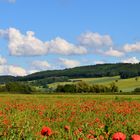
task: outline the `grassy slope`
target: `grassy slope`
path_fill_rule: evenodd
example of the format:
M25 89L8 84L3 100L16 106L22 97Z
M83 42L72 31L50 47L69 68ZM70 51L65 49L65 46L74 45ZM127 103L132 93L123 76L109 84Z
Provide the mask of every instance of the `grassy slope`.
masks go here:
M119 89L126 92L133 91L135 88L140 87L140 77L139 77L137 82L135 79L136 78L124 79L120 79L119 76L114 76L116 77L110 77L94 78L87 78L73 79L74 80L80 80L85 81L92 84L100 84L107 85L111 83L112 81L113 83L114 81L119 88ZM53 87L54 88L59 84L70 84L73 82L57 82L59 83L54 83L49 85L49 87ZM117 80L119 81L117 82L115 82L116 79Z

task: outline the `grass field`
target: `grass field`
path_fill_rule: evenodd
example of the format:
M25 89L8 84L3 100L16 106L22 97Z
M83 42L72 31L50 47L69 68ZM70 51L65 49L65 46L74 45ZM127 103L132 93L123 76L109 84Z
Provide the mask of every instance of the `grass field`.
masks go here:
M86 140L90 139L103 140L111 140L114 133L120 131L126 135L128 140L129 140L132 134L140 134L140 96L132 95L104 95L106 96L100 95L20 95L0 94L0 140L55 140ZM41 134L41 131L44 125L49 129L45 134Z
M137 81L136 82L135 78L124 79L120 79L119 76L114 76L116 77L110 77L94 78L88 78L72 79L73 80L80 80L85 81L92 84L100 84L107 85L113 82L115 82L116 84L119 88L121 90L124 92L130 92L134 90L135 88L140 87L140 78L139 76ZM57 82L59 83L54 83L49 85L49 87L53 87L54 88L59 84L70 84L74 82ZM117 79L117 82L116 81Z

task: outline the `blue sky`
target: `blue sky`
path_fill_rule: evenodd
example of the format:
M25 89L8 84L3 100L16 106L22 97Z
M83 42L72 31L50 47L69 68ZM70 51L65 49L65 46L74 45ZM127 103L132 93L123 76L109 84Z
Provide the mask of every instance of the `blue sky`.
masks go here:
M68 68L83 65L89 65L101 63L114 63L118 62L131 63L138 63L140 60L140 31L139 27L140 23L140 8L139 10L140 0L0 0L0 75L10 74L11 75L25 75L36 71L53 69Z

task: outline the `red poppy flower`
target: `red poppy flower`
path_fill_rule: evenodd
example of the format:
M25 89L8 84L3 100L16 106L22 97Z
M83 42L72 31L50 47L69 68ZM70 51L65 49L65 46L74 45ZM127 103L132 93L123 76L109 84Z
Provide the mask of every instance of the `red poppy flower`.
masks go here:
M65 125L64 128L67 132L68 131L70 130L70 126Z
M125 134L121 132L118 132L114 134L112 138L112 140L125 140L126 139L126 135Z
M78 138L78 140L85 140L82 138Z
M90 134L87 134L86 138L87 137L89 139L94 139L94 136Z
M78 128L79 132L82 132L82 128Z
M140 135L137 135L135 134L131 136L131 140L140 140Z
M48 127L44 126L43 127L41 131L41 134L44 136L50 136L52 134L52 130Z

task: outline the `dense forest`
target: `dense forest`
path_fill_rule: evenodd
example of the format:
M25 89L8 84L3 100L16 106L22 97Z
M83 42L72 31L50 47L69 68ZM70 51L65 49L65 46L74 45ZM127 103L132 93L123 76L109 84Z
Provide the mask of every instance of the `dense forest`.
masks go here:
M43 71L31 74L23 77L5 76L0 76L0 83L5 83L11 81L30 81L43 79L51 77L57 77L80 78L97 77L101 77L110 76L108 77L120 75L120 78L124 79L133 77L140 76L140 63L138 64L120 63L116 63L118 64L101 64L85 66L77 67L68 69L60 70L51 70ZM56 79L56 78L54 78L54 82ZM61 80L59 78L59 80L57 79L57 81ZM52 79L51 80L53 83ZM67 78L66 79L67 81Z

